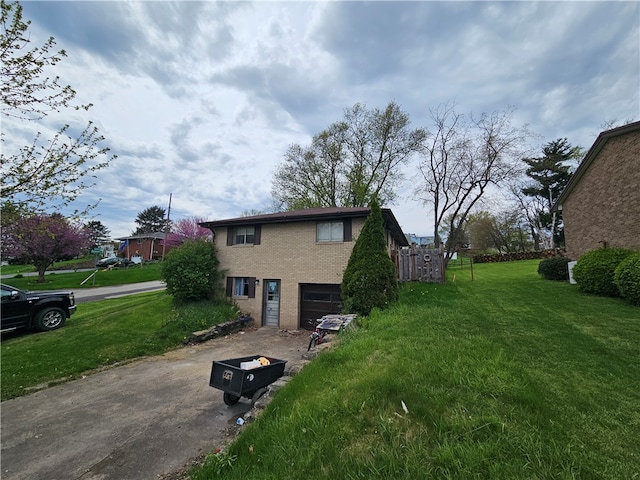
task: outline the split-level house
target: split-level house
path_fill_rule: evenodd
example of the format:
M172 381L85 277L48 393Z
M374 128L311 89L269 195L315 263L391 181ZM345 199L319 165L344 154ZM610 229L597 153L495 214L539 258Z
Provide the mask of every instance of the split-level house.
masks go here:
M370 212L369 208L330 207L284 212L204 222L200 225L213 231L221 271L225 272L226 293L244 313L251 315L259 325L279 327L283 329L309 328L309 322L326 314L341 312L340 284L353 247ZM387 246L390 257L396 262L398 249L409 244L391 210L382 208Z
M619 247L640 250L640 122L635 122L627 125L602 132L587 153L553 207L562 212L564 227L567 256L575 260L588 251L604 247Z

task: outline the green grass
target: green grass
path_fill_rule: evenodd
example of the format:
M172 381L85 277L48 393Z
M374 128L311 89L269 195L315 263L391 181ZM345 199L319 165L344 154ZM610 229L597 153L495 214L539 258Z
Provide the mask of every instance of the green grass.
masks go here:
M69 260L55 262L54 264L49 267L48 271L63 269L86 268L88 265L91 266L95 265L96 260L96 256L92 255L87 255L87 256ZM8 275L28 273L37 271L33 265L27 264L22 264L20 265L3 265L0 270L3 275Z
M161 279L161 265L157 263L140 266L131 266L127 268L104 269L100 269L95 276L95 283L93 278L87 279L92 273L86 271L60 274L53 272L47 274L45 278L45 283L38 283L36 276L24 276L20 278L13 278L3 279L2 282L21 289L30 290L57 289L71 289L75 290L83 288L88 288L136 283ZM81 283L86 280L84 284Z
M218 305L207 301L176 307L172 305L172 297L163 292L154 292L83 304L68 321L64 328L50 332L25 334L19 337L3 339L1 347L1 396L3 400L23 395L43 386L77 377L93 369L142 356L158 354L182 344L186 336L193 332L227 321L236 315L234 308L228 305Z
M325 352L280 390L259 420L247 426L222 459L211 454L204 468L191 471L192 479L300 478L379 479L627 479L640 478L640 348L640 310L617 299L585 296L570 284L542 280L536 273L538 260L498 264L475 264L473 283L467 267L451 266L448 277L456 276L456 284L410 284L403 287L399 304L382 313L376 311L364 322L367 326L344 336L337 349Z

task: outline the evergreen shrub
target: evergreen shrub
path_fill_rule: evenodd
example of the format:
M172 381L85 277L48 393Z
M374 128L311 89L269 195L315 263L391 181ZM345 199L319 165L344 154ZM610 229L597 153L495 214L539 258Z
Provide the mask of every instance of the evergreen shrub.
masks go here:
M372 201L371 211L355 244L343 276L341 287L344 313L355 313L361 316L367 316L373 308L383 309L390 303L395 302L398 298L398 283L395 271L395 267L387 252L382 213L377 201Z
M564 281L569 280L568 265L570 260L566 257L556 256L542 260L538 266L538 274L547 280Z
M573 276L582 292L604 296L619 296L619 292L618 288L614 282L614 273L619 264L626 258L635 252L631 250L618 248L600 248L586 253L579 258L573 269Z
M167 292L173 296L175 301L179 303L209 299L223 299L222 273L218 271L219 262L217 258L215 245L211 242L203 239L194 240L190 239L180 246L171 250L166 256L161 265L161 275L167 286Z
M638 252L629 256L621 262L615 270L614 275L614 281L620 293L620 295L634 305L640 306L640 252Z

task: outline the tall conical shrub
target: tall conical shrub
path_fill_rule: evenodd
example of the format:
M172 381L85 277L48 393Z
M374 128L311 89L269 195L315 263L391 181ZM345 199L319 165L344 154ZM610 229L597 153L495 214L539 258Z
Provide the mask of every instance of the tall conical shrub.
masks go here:
M343 276L341 287L344 313L356 313L362 316L368 315L374 307L382 309L398 299L398 283L396 278L395 267L388 254L385 238L384 223L381 210L379 204L374 200L370 207L371 211L355 244Z

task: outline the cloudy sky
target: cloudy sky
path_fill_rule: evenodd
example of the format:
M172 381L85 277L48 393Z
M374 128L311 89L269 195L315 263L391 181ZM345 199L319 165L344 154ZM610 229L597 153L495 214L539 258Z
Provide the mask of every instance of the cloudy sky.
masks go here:
M94 214L117 238L135 230L135 216L153 204L166 208L172 192L171 219L196 216L211 220L238 216L244 211L269 209L272 174L290 143L308 144L312 136L342 117L343 110L357 102L381 109L394 100L411 117L412 127L430 127L429 110L454 100L460 113L481 113L515 107L514 124L527 124L539 137L532 141L531 149L563 136L572 144L589 148L606 121L640 120L640 2L289 2L50 2L23 2L24 17L31 20L31 39L36 45L52 35L69 56L55 67L56 74L78 91L78 100L95 104L86 115L68 111L63 118L50 116L34 129L45 130L65 122L80 126L93 119L117 159L98 175L97 183L79 199L81 206L102 199ZM405 166L406 183L392 209L405 232L431 236L432 213L412 195L415 163Z

